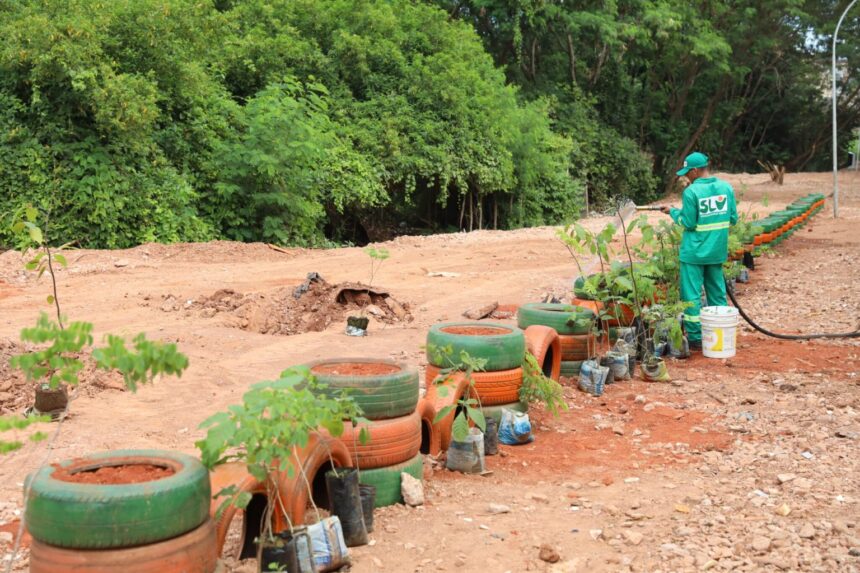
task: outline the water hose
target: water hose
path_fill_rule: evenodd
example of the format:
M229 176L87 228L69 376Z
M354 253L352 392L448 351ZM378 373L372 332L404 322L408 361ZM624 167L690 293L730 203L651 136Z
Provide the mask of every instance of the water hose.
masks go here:
M734 294L734 289L730 282L726 281L726 291L731 301L738 310L740 315L756 330L768 336L780 339L792 340L829 339L848 338L860 337L860 328L852 332L844 333L836 333L830 334L826 333L820 334L807 334L793 335L777 333L772 332L756 324L744 311L740 306Z

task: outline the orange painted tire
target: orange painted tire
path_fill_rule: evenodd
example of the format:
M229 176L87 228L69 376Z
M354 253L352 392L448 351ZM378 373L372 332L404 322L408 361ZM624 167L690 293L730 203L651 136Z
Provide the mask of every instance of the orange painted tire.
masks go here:
M519 401L519 391L522 385L523 377L522 367L512 369L489 372L473 372L472 375L474 391L480 400L482 405L495 405ZM428 364L426 374L427 386L429 387L440 373L440 368Z
M571 303L572 305L589 309L597 315L602 310L604 305L601 302L577 298L574 298Z
M373 421L354 427L347 424L343 433L339 438L349 452L353 466L362 469L375 469L398 464L409 460L418 455L421 444L421 415L415 410L409 415L390 419ZM359 434L362 427L367 427L369 435L369 441L363 445L359 442Z
M424 399L431 404L437 413L447 406L456 404L470 389L470 384L463 373L457 372L437 384L433 382L433 378L427 376L427 393ZM439 452L447 450L451 442L452 432L452 425L457 411L453 408L445 417L438 421L434 419L432 441L430 448L431 455L438 455ZM439 388L444 386L448 392L439 393Z
M615 317L615 318L606 321L607 325L615 327L622 326L628 326L632 325L635 318L635 312L629 305L621 303L613 303L609 305L608 304L606 312Z
M432 447L435 441L434 436L435 431L434 424L434 420L436 413L435 405L425 398L420 399L416 409L421 419L421 442L419 450L421 454L438 455L439 451L433 452Z
M291 478L286 471L281 475L278 486L279 501L276 505L273 517L273 527L276 532L288 529L291 524L303 524L310 499L309 487L305 480L306 475L312 489L320 470L328 470L332 459L336 467L352 467L352 461L348 451L342 443L327 436L317 433L312 434L305 448L294 448L292 461L295 469ZM225 488L234 485L242 492L254 494L268 495L266 485L249 474L244 463L233 462L216 467L210 475L213 497L210 507L210 515L214 517L225 498L217 495ZM221 554L231 522L239 509L232 505L228 505L216 523L216 555ZM247 528L247 523L243 528L243 533ZM300 461L300 470L296 461Z
M527 351L535 357L545 376L556 381L559 379L562 356L562 352L560 342L560 337L554 329L546 326L536 325L532 325L525 329Z
M155 543L128 548L94 550L86 549L68 549L51 546L34 539L30 547L30 573L115 573L121 571L125 573L214 573L218 565L218 548L215 524L210 520L206 520L201 526L183 535Z
M597 339L592 333L585 335L575 335L559 336L561 352L561 361L579 361L586 360L597 353Z

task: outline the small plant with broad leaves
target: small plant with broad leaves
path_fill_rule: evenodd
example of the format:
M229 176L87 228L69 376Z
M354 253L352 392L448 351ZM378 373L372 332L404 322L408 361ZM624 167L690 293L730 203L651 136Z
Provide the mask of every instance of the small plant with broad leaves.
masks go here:
M18 210L12 228L17 238L17 247L26 253L32 250L36 252L25 265L26 269L37 273L37 279L46 273L51 277L52 293L46 299L56 312L55 319L44 312L40 313L35 326L22 329L20 337L23 342L36 345L36 349L10 358L10 364L23 372L27 380L36 382L46 389L56 389L62 386L76 386L80 383L79 374L83 367L81 354L92 349L92 357L98 368L117 371L123 375L126 386L134 392L140 384L145 383L162 374L180 376L189 364L187 358L172 344L150 341L141 333L133 339L133 349L127 348L123 336L106 335L107 346L94 348L93 325L87 322L68 322L62 314L57 289L55 265L67 267L66 257L60 253L70 245L52 247L38 223L39 210L29 205ZM20 430L35 422L50 420L45 415L32 417L8 416L0 417L0 432L10 429ZM0 441L0 452L5 453L22 447L21 441ZM41 439L43 435L36 433L32 439Z
M523 364L523 383L520 390L519 397L521 402L532 403L538 402L543 403L554 416L558 416L560 411L565 411L569 408L564 400L563 388L559 383L546 376L536 358L531 353L526 352Z
M459 356L455 356L451 345L444 346L428 345L427 350L433 358L433 363L446 365L433 382L438 386L437 391L440 396L445 397L450 390L445 384L458 372L463 374L469 383L470 391L464 392L462 397L455 403L442 408L435 416L434 423L444 420L452 411L457 411L452 426L452 435L454 440L462 441L468 438L470 421L476 425L482 432L486 431L486 421L479 398L470 397L475 393L470 390L474 388L473 373L483 371L486 365L486 359L473 357L465 351L461 351Z
M360 407L346 393L330 394L325 384L319 383L307 367L297 367L283 371L277 380L260 382L254 385L244 394L241 404L231 406L224 412L215 413L199 425L207 431L206 437L194 444L199 448L204 465L211 469L223 463L238 461L246 465L249 473L266 486L269 501L261 533L269 540L273 540L272 519L275 509L286 501L279 498L278 484L282 476L292 477L296 471L302 471L296 450L307 446L312 436L323 428L334 438L343 434L345 421L360 426L359 441L363 444L368 442L367 420L361 417ZM243 510L251 500L251 494L231 486L214 494L225 499L217 510L216 519L230 504ZM308 477L304 476L309 489Z

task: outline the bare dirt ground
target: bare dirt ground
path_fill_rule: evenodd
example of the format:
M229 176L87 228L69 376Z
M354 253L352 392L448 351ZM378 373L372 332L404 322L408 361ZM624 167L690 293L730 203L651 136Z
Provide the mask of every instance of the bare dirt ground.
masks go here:
M502 455L489 458L490 477L464 476L427 465L426 504L418 508L395 507L378 510L372 545L353 550L355 572L447 571L515 572L522 571L860 571L860 341L780 342L741 328L738 356L730 360L694 359L670 363L673 383L623 382L610 386L600 399L566 388L569 410L556 418L534 407L535 443L502 449ZM463 310L491 302L520 303L567 292L577 270L551 227L515 231L400 238L384 245L392 254L375 279L408 313L402 316L384 304L371 320L370 337L356 339L343 335L343 310L324 297L298 309L290 294L312 271L332 285L368 279L370 259L359 249L277 251L260 244L147 245L124 251L77 251L69 255L70 269L59 274L59 293L67 316L95 323L97 340L104 331L148 335L177 343L192 365L181 379L161 379L131 395L110 378L87 378L51 451L37 443L0 459L0 539L6 550L20 510L22 481L46 456L55 461L98 450L121 448L171 448L194 454L200 420L238 400L250 383L275 376L286 367L319 358L343 356L391 357L421 366L426 362L420 349L430 324L459 318ZM809 228L781 245L775 254L758 259L752 282L740 288L740 304L765 326L784 332L853 330L860 314L860 176L842 174L841 220L831 220L830 202ZM18 350L17 335L43 309L48 286L23 272L19 253L0 253L0 402L5 412L22 410L32 392L5 364L5 357ZM778 188L764 175L726 175L741 196L740 208L768 212L812 191L829 192L829 174L796 174ZM538 557L544 544L557 554L556 564ZM490 503L508 505L508 513L490 513ZM608 218L592 218L584 223L598 229ZM250 571L250 565L227 562L234 571ZM430 278L428 271L457 275ZM26 551L16 568L26 569ZM311 325L291 334L294 324Z

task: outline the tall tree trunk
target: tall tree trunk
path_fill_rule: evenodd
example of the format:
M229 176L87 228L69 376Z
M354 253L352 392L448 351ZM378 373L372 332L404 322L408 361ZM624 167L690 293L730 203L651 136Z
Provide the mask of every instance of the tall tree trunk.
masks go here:
M575 53L572 38L572 36L569 32L566 37L567 39L567 44L569 60L569 70L571 86L575 86L576 84L575 57Z

